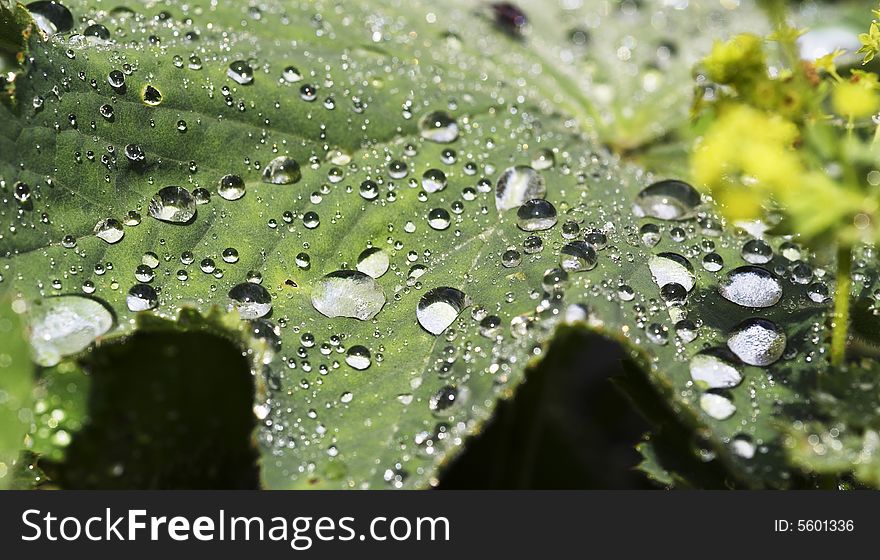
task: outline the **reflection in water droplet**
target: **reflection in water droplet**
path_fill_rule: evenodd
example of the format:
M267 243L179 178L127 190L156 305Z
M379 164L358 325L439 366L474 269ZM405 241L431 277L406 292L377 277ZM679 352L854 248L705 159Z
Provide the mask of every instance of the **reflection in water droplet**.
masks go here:
M744 363L757 366L765 367L775 362L783 355L787 341L786 336L776 324L768 320L759 318L752 318L744 321L735 328L728 338L727 344L731 351L739 357Z
M574 241L563 246L560 251L560 265L565 271L572 272L579 272L591 270L596 267L598 260L597 255L593 247L584 241Z
M524 231L538 231L550 229L557 224L557 213L556 209L550 202L540 199L532 199L525 202L517 211L517 226Z
M763 264L769 262L773 256L773 251L770 245L764 241L759 239L752 239L744 244L741 251L742 257L745 261L751 264Z
M424 116L419 123L419 130L421 137L427 140L439 143L450 143L456 140L459 134L459 128L456 120L446 113L442 111L435 111Z
M729 356L725 349L710 349L694 355L690 361L689 368L691 377L698 385L709 389L728 388L737 386L742 380L742 374L731 364L733 356Z
M228 294L229 298L233 300L238 311L242 319L251 320L263 317L271 311L272 307L270 294L262 285L250 282L243 282L233 287Z
M358 271L362 272L374 278L378 278L385 274L389 268L390 262L388 254L379 248L373 247L365 250L359 255L356 267Z
M443 412L462 402L466 401L468 393L465 387L458 387L447 385L438 390L429 400L429 409L436 413Z
M242 178L237 175L229 174L222 177L219 182L218 191L219 195L226 200L232 201L240 199L244 196L246 191L245 184Z
M366 347L360 345L356 345L349 348L346 355L345 362L351 367L357 370L364 370L370 367L371 363L371 354Z
M717 420L724 420L735 414L736 407L730 399L722 395L714 393L704 393L700 398L700 407L708 415Z
M312 292L311 300L314 308L322 314L330 318L339 317L348 317L363 320L369 320L376 316L385 304L386 296L380 285L373 278L362 272L349 270L339 270L326 275L317 283Z
M37 26L40 30L49 35L71 31L74 23L73 17L69 9L56 0L42 0L28 3L26 7Z
M63 357L77 353L85 349L98 337L109 331L114 322L112 314L104 304L94 299L77 295L63 295L36 301L28 306L27 321L27 334L32 350L34 361L41 366L48 367L56 365Z
M231 62L227 71L227 76L240 85L248 85L252 83L254 79L254 75L252 67L245 61L239 60Z
M455 320L464 308L470 306L470 300L462 291L448 287L439 287L430 290L424 294L417 305L416 314L419 324L431 334L438 335L445 331Z
M294 159L287 156L278 156L269 162L264 169L262 175L262 182L270 184L283 185L296 183L302 178L300 166Z
M126 303L129 310L135 312L144 311L156 308L158 305L158 295L155 289L150 285L139 283L131 287L126 298Z
M776 304L782 296L782 286L778 278L771 272L763 268L752 266L742 266L728 273L728 278L719 285L719 293L726 299L732 302L745 307L758 308L770 307Z
M527 200L536 199L543 199L546 195L546 186L542 177L534 168L527 166L517 166L508 168L502 173L498 180L495 191L496 209L502 211L522 206Z
M686 258L676 253L664 252L651 257L648 264L651 273L654 280L661 288L667 284L674 283L679 284L689 292L692 290L695 284L695 277L692 265Z
M188 190L182 187L176 186L169 186L161 189L154 195L149 204L148 209L150 216L161 221L173 223L184 223L188 222L194 218L196 214L196 204L195 200Z
M423 173L421 184L423 189L429 193L439 192L445 188L447 183L447 178L444 172L440 170L431 168Z
M542 148L534 156L531 163L532 167L536 170L543 170L551 168L555 165L555 156L552 150L544 148Z
M446 230L450 225L451 221L451 217L448 211L442 208L436 208L429 211L428 216L428 223L431 228L435 230Z
M638 217L650 217L665 220L684 220L693 217L697 208L701 202L699 193L690 185L684 182L675 180L664 180L652 184L642 190L637 196L633 204L633 212Z
M751 437L745 434L739 434L732 439L730 444L732 449L735 454L745 459L749 459L753 458L756 450L756 447Z
M118 243L124 236L124 230L122 224L117 220L113 218L108 218L98 222L95 226L93 231L97 237L110 244Z

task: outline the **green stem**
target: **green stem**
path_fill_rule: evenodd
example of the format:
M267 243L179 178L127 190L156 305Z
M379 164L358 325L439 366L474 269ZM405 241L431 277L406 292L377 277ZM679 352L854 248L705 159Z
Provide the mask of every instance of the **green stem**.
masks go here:
M837 251L837 259L836 288L834 298L834 321L832 333L831 356L832 366L842 366L845 361L848 336L848 329L852 280L852 254L851 247L846 244L840 244Z

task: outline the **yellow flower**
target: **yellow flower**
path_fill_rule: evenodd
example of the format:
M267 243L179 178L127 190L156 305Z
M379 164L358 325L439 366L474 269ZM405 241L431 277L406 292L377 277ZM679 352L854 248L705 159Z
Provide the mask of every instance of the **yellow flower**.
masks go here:
M835 113L851 118L858 118L872 115L880 109L880 97L869 81L849 82L837 83L832 92L832 106Z
M862 33L857 37L863 46L856 52L865 54L863 64L866 64L871 61L878 52L880 52L880 28L876 22L872 22L868 33Z
M766 63L762 38L752 34L740 34L725 42L716 42L713 46L711 53L704 59L703 63L708 77L716 83L725 84L749 82L766 75Z

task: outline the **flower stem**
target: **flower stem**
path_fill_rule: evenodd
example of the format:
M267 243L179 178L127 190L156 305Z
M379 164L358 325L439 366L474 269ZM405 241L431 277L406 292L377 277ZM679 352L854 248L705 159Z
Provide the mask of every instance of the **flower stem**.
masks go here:
M831 356L832 365L837 366L843 365L845 361L848 336L848 329L852 280L852 255L851 246L842 243L837 250L837 261L836 288L834 298L834 321L832 333Z

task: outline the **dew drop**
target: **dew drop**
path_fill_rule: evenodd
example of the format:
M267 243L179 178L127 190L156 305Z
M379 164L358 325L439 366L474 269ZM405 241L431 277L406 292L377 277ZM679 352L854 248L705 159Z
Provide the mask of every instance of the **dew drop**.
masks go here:
M370 276L360 271L344 270L339 270L326 275L317 283L312 292L311 301L314 308L323 315L330 318L341 317L347 317L363 320L369 320L376 316L385 304L386 296L380 285Z
M726 280L719 285L719 293L726 299L741 306L753 308L762 308L774 306L781 298L783 292L781 282L771 271L755 266L744 266L730 271Z
M736 411L736 407L730 399L720 394L709 392L700 396L700 406L703 411L711 417L717 420L724 420L732 416Z
M279 156L270 161L268 165L264 168L262 175L262 179L264 183L280 185L292 184L297 182L302 178L300 166L294 159L287 156Z
M246 61L238 60L230 64L227 70L227 76L240 85L248 85L253 83L254 77L254 73L252 67Z
M158 295L155 289L151 285L140 283L132 286L129 291L126 297L126 303L129 310L135 312L146 311L158 307Z
M98 222L95 226L93 230L96 236L109 244L113 244L119 242L124 236L124 230L122 224L117 220L113 218L108 218Z
M365 347L361 345L354 345L347 350L345 361L349 366L357 370L364 370L370 367L371 363L372 363L370 351Z
M77 295L63 295L44 299L28 305L27 322L27 334L33 353L33 358L36 363L45 367L55 366L65 356L75 354L85 349L97 338L109 331L114 322L113 315L103 303L88 297Z
M240 176L232 174L227 174L220 179L217 193L224 199L230 201L238 200L244 196L246 191L245 184L243 180Z
M692 265L686 258L676 253L664 252L651 257L648 264L650 271L655 282L661 288L667 284L674 283L680 284L686 290L689 292L693 289L696 280Z
M546 186L539 172L529 166L517 166L508 168L501 174L496 185L495 193L496 209L502 211L522 206L527 200L542 199L546 196Z
M456 120L446 113L441 111L435 111L424 116L419 123L419 130L421 137L432 142L443 143L450 143L456 140L459 134L459 128Z
M640 191L633 204L633 213L638 217L648 217L670 221L686 220L693 217L697 208L701 202L700 193L689 184L679 180L664 180L649 185Z
M427 331L436 336L444 332L456 319L463 309L470 305L470 299L460 290L449 287L438 287L430 290L424 294L417 305L416 314L419 324Z
M379 248L373 247L365 250L359 255L356 266L357 270L366 274L373 278L378 278L385 274L389 268L390 262L388 254Z
M565 244L560 251L560 264L562 268L568 272L579 272L591 270L596 267L598 260L597 255L593 247L584 241L576 241Z
M158 220L171 223L187 223L195 217L196 213L196 203L194 198L188 190L182 187L176 186L168 186L159 190L152 198L149 204L148 209L149 215Z
M530 232L535 231L547 230L555 226L557 222L557 212L555 207L548 201L541 199L532 199L525 202L517 211L517 225L521 230Z
M243 282L233 287L228 293L228 297L233 300L238 311L242 319L250 320L260 318L265 316L272 310L271 298L270 294L262 285L249 282Z
M752 318L744 321L734 328L727 341L727 345L734 354L746 364L763 367L769 366L781 358L785 350L787 339L785 335L777 325L771 321L759 318Z
M724 348L705 350L693 356L690 361L689 368L691 377L698 386L709 389L731 388L740 384L743 376L733 364L735 357L731 355Z

